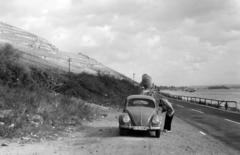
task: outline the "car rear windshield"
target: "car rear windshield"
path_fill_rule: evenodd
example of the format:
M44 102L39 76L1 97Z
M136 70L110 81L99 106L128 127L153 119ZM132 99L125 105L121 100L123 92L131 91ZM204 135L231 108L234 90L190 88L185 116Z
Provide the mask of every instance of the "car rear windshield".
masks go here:
M131 99L130 101L129 99L128 106L129 107L135 107L133 106L142 107L146 107L155 108L155 105L153 101L152 100L144 99Z

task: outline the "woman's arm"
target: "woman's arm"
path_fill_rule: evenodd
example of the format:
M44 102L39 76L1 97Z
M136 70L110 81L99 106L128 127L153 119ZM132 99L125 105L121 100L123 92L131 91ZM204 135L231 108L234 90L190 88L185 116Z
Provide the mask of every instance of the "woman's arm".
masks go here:
M169 110L169 114L171 117L174 113L174 110L171 103L168 101L167 100L167 105Z

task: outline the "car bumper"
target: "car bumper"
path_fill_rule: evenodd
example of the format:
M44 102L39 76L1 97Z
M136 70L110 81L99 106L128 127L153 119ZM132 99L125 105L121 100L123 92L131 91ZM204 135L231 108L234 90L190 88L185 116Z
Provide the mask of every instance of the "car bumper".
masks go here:
M149 126L151 127L147 126L131 126L123 125L119 125L119 128L127 129L132 130L139 130L144 131L155 130L159 130L162 128L158 126L157 127L153 127Z

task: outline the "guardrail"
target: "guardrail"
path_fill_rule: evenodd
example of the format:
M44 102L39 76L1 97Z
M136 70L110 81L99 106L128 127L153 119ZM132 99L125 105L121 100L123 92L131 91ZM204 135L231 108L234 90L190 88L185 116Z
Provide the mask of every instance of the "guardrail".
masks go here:
M188 102L200 104L213 107L218 108L219 108L231 111L235 111L240 112L240 109L237 108L237 102L235 101L230 101L220 100L204 98L194 97L189 96L175 95L168 93L160 92L158 92L162 95L166 97L168 97L174 99L186 101Z

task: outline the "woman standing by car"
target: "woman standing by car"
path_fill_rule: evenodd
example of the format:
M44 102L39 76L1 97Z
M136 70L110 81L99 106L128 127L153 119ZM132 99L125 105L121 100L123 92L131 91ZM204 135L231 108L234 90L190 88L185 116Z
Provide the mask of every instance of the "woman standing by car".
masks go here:
M166 99L165 98L161 99L160 101L161 103L161 101L162 99L162 109L162 113L166 111L166 114L164 126L164 131L167 132L171 132L171 124L174 114L174 110L171 103Z

